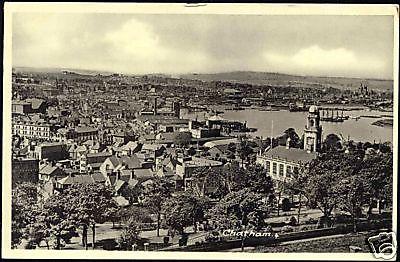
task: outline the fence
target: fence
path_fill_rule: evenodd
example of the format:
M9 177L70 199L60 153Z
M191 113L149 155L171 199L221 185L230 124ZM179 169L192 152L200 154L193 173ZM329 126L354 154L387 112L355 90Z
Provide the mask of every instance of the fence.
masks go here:
M244 246L256 246L265 245L263 246L274 245L288 241L305 239L325 236L350 233L353 231L353 224L347 224L345 225L339 225L334 227L312 230L280 234L278 239L267 237L262 237L246 238L244 241ZM214 242L210 242L200 243L193 245L181 247L170 247L159 249L163 251L218 251L236 248L240 248L242 244L242 239L233 240ZM357 224L357 231L362 231L375 230L385 228L391 229L392 221L390 220L383 220L379 221L366 221Z

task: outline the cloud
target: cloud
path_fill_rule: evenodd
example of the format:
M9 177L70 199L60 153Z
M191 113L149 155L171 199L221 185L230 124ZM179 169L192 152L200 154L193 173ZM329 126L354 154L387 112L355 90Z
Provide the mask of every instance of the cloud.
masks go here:
M381 60L368 56L358 56L351 50L342 47L333 49L323 49L317 45L312 45L312 46L304 48L291 55L286 55L268 51L264 52L264 58L269 65L277 70L284 70L290 73L303 74L307 74L311 73L325 76L334 75L339 76L343 75L356 76L362 74L368 73L376 76L385 72L384 64Z
M105 36L105 42L109 43L112 50L119 52L119 55L123 56L127 55L131 57L142 59L150 59L155 57L158 59L164 59L168 54L168 50L159 45L159 39L157 35L155 35L150 26L138 21L135 19L131 19L120 28L114 31L108 32Z
M13 15L13 66L51 67L65 67L85 69L102 70L125 73L180 73L195 72L208 73L237 70L269 71L300 74L390 78L392 74L392 49L393 43L390 28L392 21L384 17L306 17L294 16L289 19L285 16L181 15L133 15L129 14L17 13Z

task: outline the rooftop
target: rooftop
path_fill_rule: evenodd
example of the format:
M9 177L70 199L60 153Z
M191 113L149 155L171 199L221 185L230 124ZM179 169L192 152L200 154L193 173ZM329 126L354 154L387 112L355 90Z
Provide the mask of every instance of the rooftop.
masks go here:
M212 167L217 166L221 166L223 163L219 161L212 160L205 158L196 157L192 157L192 159L187 161L185 161L185 165L189 167L205 167L209 166Z
M315 152L308 153L307 151L297 148L287 148L284 146L280 146L272 148L263 154L263 157L274 159L279 159L288 161L293 162L308 162L314 159L316 159L317 155Z

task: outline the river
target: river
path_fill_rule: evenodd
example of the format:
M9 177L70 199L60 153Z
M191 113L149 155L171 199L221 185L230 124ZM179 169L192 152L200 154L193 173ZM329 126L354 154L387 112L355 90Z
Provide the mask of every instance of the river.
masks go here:
M254 109L246 108L248 109L237 111L227 110L219 116L229 120L246 121L248 126L257 128L258 131L251 133L256 136L268 137L272 135L275 137L281 135L288 127L293 127L299 136L303 134L306 123L307 112L290 112L286 110L276 111L261 111ZM355 141L384 142L393 142L393 127L383 127L372 125L372 123L378 120L387 118L386 115L393 115L393 113L363 110L355 110L351 111L344 111L344 115L354 116L373 115L385 115L384 117L378 118L368 118L362 117L358 120L352 119L337 123L321 121L323 132L323 138L332 133L343 136L344 140L350 137L350 139ZM203 120L209 116L207 113L203 112L190 113L183 109L182 117L194 119Z

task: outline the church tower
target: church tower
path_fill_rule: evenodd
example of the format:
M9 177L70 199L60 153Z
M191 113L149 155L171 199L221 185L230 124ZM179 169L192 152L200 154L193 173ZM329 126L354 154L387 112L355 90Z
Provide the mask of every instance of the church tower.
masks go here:
M304 131L304 149L308 152L317 152L321 149L322 131L322 126L320 126L320 116L318 107L313 105L314 106L310 106L307 118L307 123L306 127Z

